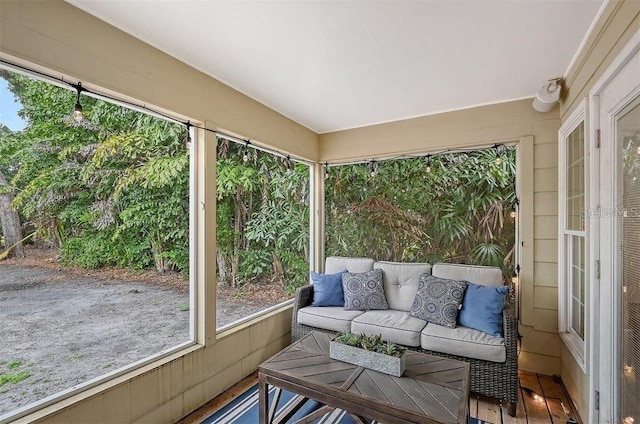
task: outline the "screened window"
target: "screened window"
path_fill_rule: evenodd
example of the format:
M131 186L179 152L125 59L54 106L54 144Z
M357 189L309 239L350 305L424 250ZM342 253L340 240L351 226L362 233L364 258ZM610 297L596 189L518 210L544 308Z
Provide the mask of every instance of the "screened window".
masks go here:
M9 128L0 124L0 203L12 208L0 208L0 256L7 257L0 262L0 341L0 422L12 421L22 408L39 407L47 396L69 396L69 390L84 389L117 376L192 342L194 308L190 300L189 205L192 155L185 147L186 130L185 126L85 95L0 68L0 97L15 100L15 110L24 120L20 126ZM75 103L82 105L82 114L73 115Z
M240 144L219 137L217 152L217 233L217 250L216 254L218 287L216 294L217 301L216 318L218 332L226 330L293 298L296 288L309 283L309 166L286 157L257 149L249 144Z

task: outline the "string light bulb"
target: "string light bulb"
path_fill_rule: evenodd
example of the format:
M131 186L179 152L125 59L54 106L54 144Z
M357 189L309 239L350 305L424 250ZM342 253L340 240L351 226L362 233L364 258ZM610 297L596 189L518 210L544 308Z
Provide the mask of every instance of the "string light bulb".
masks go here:
M330 178L329 177L329 167L328 162L325 162L324 166L325 178L326 179Z
M291 157L287 155L285 160L286 172L287 174L291 174L292 170L293 171L292 167L292 163L290 158Z
M190 122L187 122L186 124L187 134L185 140L185 145L187 149L191 149L192 145L192 138L191 140L190 130L191 126Z
M83 117L83 108L80 102L80 95L82 90L82 83L80 82L79 81L76 87L77 93L77 99L76 103L74 107L73 115L73 119L77 122L78 122L82 121Z
M516 275L515 274L512 278L512 282L515 286L518 282L518 276Z
M425 169L426 173L430 173L432 172L432 168L430 164L430 161L431 155L427 155L425 159L426 164L426 168Z
M374 178L377 174L378 168L377 164L375 160L373 160L370 162L369 171L370 177Z
M518 210L519 204L520 202L518 197L516 196L512 205L511 211L510 213L510 217L515 220L518 214ZM514 191L516 190L514 186Z
M640 155L640 146L638 146L637 149L637 154Z
M246 142L245 147L243 152L243 156L242 158L243 162L248 162L249 158L248 146L249 144L250 143Z
M629 416L628 416L622 421L626 424L631 424L635 423L635 419L633 417Z
M495 144L494 147L496 151L496 153L495 164L499 166L500 165L502 164L503 160L501 156L502 151L501 147L503 146L499 144Z

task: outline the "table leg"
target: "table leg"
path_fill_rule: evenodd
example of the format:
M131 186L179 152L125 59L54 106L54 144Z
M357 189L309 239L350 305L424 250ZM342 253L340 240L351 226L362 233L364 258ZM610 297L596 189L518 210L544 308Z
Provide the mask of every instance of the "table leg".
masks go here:
M269 424L273 423L276 414L277 408L280 398L282 392L282 388L276 388L274 391L274 396L272 400L268 415Z
M266 378L261 374L259 374L259 424L270 424L271 417L269 417L268 392L268 385L266 382Z

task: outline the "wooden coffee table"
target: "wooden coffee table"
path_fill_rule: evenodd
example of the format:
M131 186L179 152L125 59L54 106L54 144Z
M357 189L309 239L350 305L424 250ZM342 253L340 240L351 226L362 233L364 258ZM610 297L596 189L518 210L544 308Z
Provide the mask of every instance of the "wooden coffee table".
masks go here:
M263 363L259 368L259 407L260 423L285 422L299 410L307 399L313 399L326 405L298 422L307 423L338 407L351 414L357 422L365 422L364 417L387 423L466 423L468 418L469 376L469 363L434 356L408 350L406 371L402 377L395 377L329 358L329 347L330 335L318 332L312 332ZM274 422L274 416L282 389L301 395L300 399L292 404ZM270 408L268 396L269 384L276 387L275 395Z

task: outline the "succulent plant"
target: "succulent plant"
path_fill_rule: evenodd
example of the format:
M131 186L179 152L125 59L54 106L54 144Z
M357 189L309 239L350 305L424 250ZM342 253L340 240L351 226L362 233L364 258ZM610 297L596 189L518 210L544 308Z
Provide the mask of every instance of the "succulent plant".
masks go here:
M406 349L405 347L383 340L381 335L372 336L368 336L364 333L359 335L352 333L341 333L333 339L340 343L350 346L357 347L362 349L379 353L391 356L401 357L405 353Z

